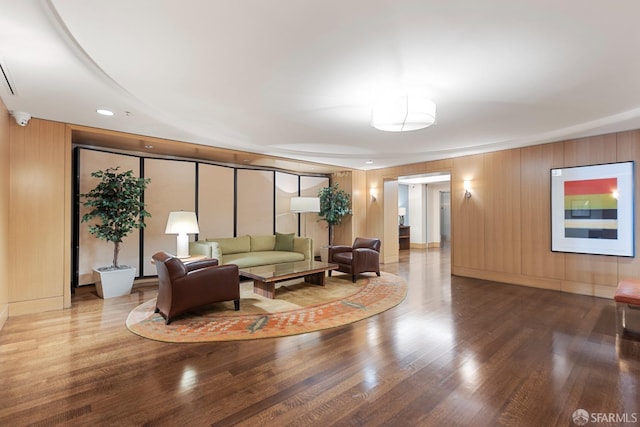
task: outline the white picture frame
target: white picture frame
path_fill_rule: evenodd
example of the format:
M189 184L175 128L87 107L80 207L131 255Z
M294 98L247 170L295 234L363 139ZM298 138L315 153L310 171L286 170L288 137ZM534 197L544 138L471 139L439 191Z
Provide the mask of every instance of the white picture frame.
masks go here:
M562 252L635 257L634 172L634 161L615 163L554 169L550 169L551 189L551 251Z

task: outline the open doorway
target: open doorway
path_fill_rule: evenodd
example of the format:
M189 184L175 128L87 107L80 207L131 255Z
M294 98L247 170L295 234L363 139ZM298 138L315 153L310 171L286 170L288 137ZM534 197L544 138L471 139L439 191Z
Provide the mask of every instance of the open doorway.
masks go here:
M405 215L399 215L399 239L403 239L403 234L408 235L409 242L400 243L400 250L437 249L450 249L451 241L451 234L450 185L451 177L449 172L433 173L398 177L398 212Z

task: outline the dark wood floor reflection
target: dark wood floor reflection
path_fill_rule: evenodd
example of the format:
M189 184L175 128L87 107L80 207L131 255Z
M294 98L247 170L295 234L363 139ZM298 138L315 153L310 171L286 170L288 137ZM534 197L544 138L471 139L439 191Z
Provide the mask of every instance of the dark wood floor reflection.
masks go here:
M195 426L218 425L275 426L499 426L571 426L573 412L582 408L592 416L601 413L640 418L640 342L615 338L614 301L451 276L448 255L437 250L402 251L400 264L385 265L383 270L403 276L410 285L406 301L385 313L345 327L292 337L241 342L201 344L167 344L144 339L129 332L123 324L130 309L155 296L154 287L136 289L130 296L103 301L92 294L76 295L71 310L10 318L0 333L0 425L114 425ZM601 421L598 425L620 425Z

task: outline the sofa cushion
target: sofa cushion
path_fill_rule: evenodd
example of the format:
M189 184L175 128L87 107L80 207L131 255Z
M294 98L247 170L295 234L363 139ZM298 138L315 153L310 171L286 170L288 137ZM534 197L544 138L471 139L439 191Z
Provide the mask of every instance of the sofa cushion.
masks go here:
M275 251L293 251L294 245L293 243L295 235L294 233L289 233L285 234L281 233L276 233L275 238Z
M263 235L257 236L251 235L250 238L251 252L266 251L273 251L275 247L276 243L276 235Z
M250 239L249 235L239 237L231 238L224 238L206 239L209 243L214 241L218 243L220 250L222 255L250 252L251 248L250 243Z
M305 258L303 254L297 252L275 251L262 251L239 254L241 253L223 256L223 264L236 264L240 268L274 264L289 262L304 261Z

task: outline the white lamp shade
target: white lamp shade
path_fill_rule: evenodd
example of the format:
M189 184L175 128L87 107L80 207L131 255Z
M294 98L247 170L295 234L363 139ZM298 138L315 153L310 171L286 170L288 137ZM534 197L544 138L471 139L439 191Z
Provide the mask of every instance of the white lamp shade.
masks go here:
M436 106L434 102L424 97L415 95L403 94L396 94L388 96L381 100L374 106L372 114L372 126L379 130L396 132L409 131L425 128L434 124L436 119Z
M296 213L313 212L317 213L320 212L320 199L317 197L291 197L291 211Z
M169 215L165 231L166 234L190 234L199 233L199 228L195 212L176 211L174 212L170 212Z
M398 211L398 215L401 216L405 216L406 214L406 208L399 208Z

